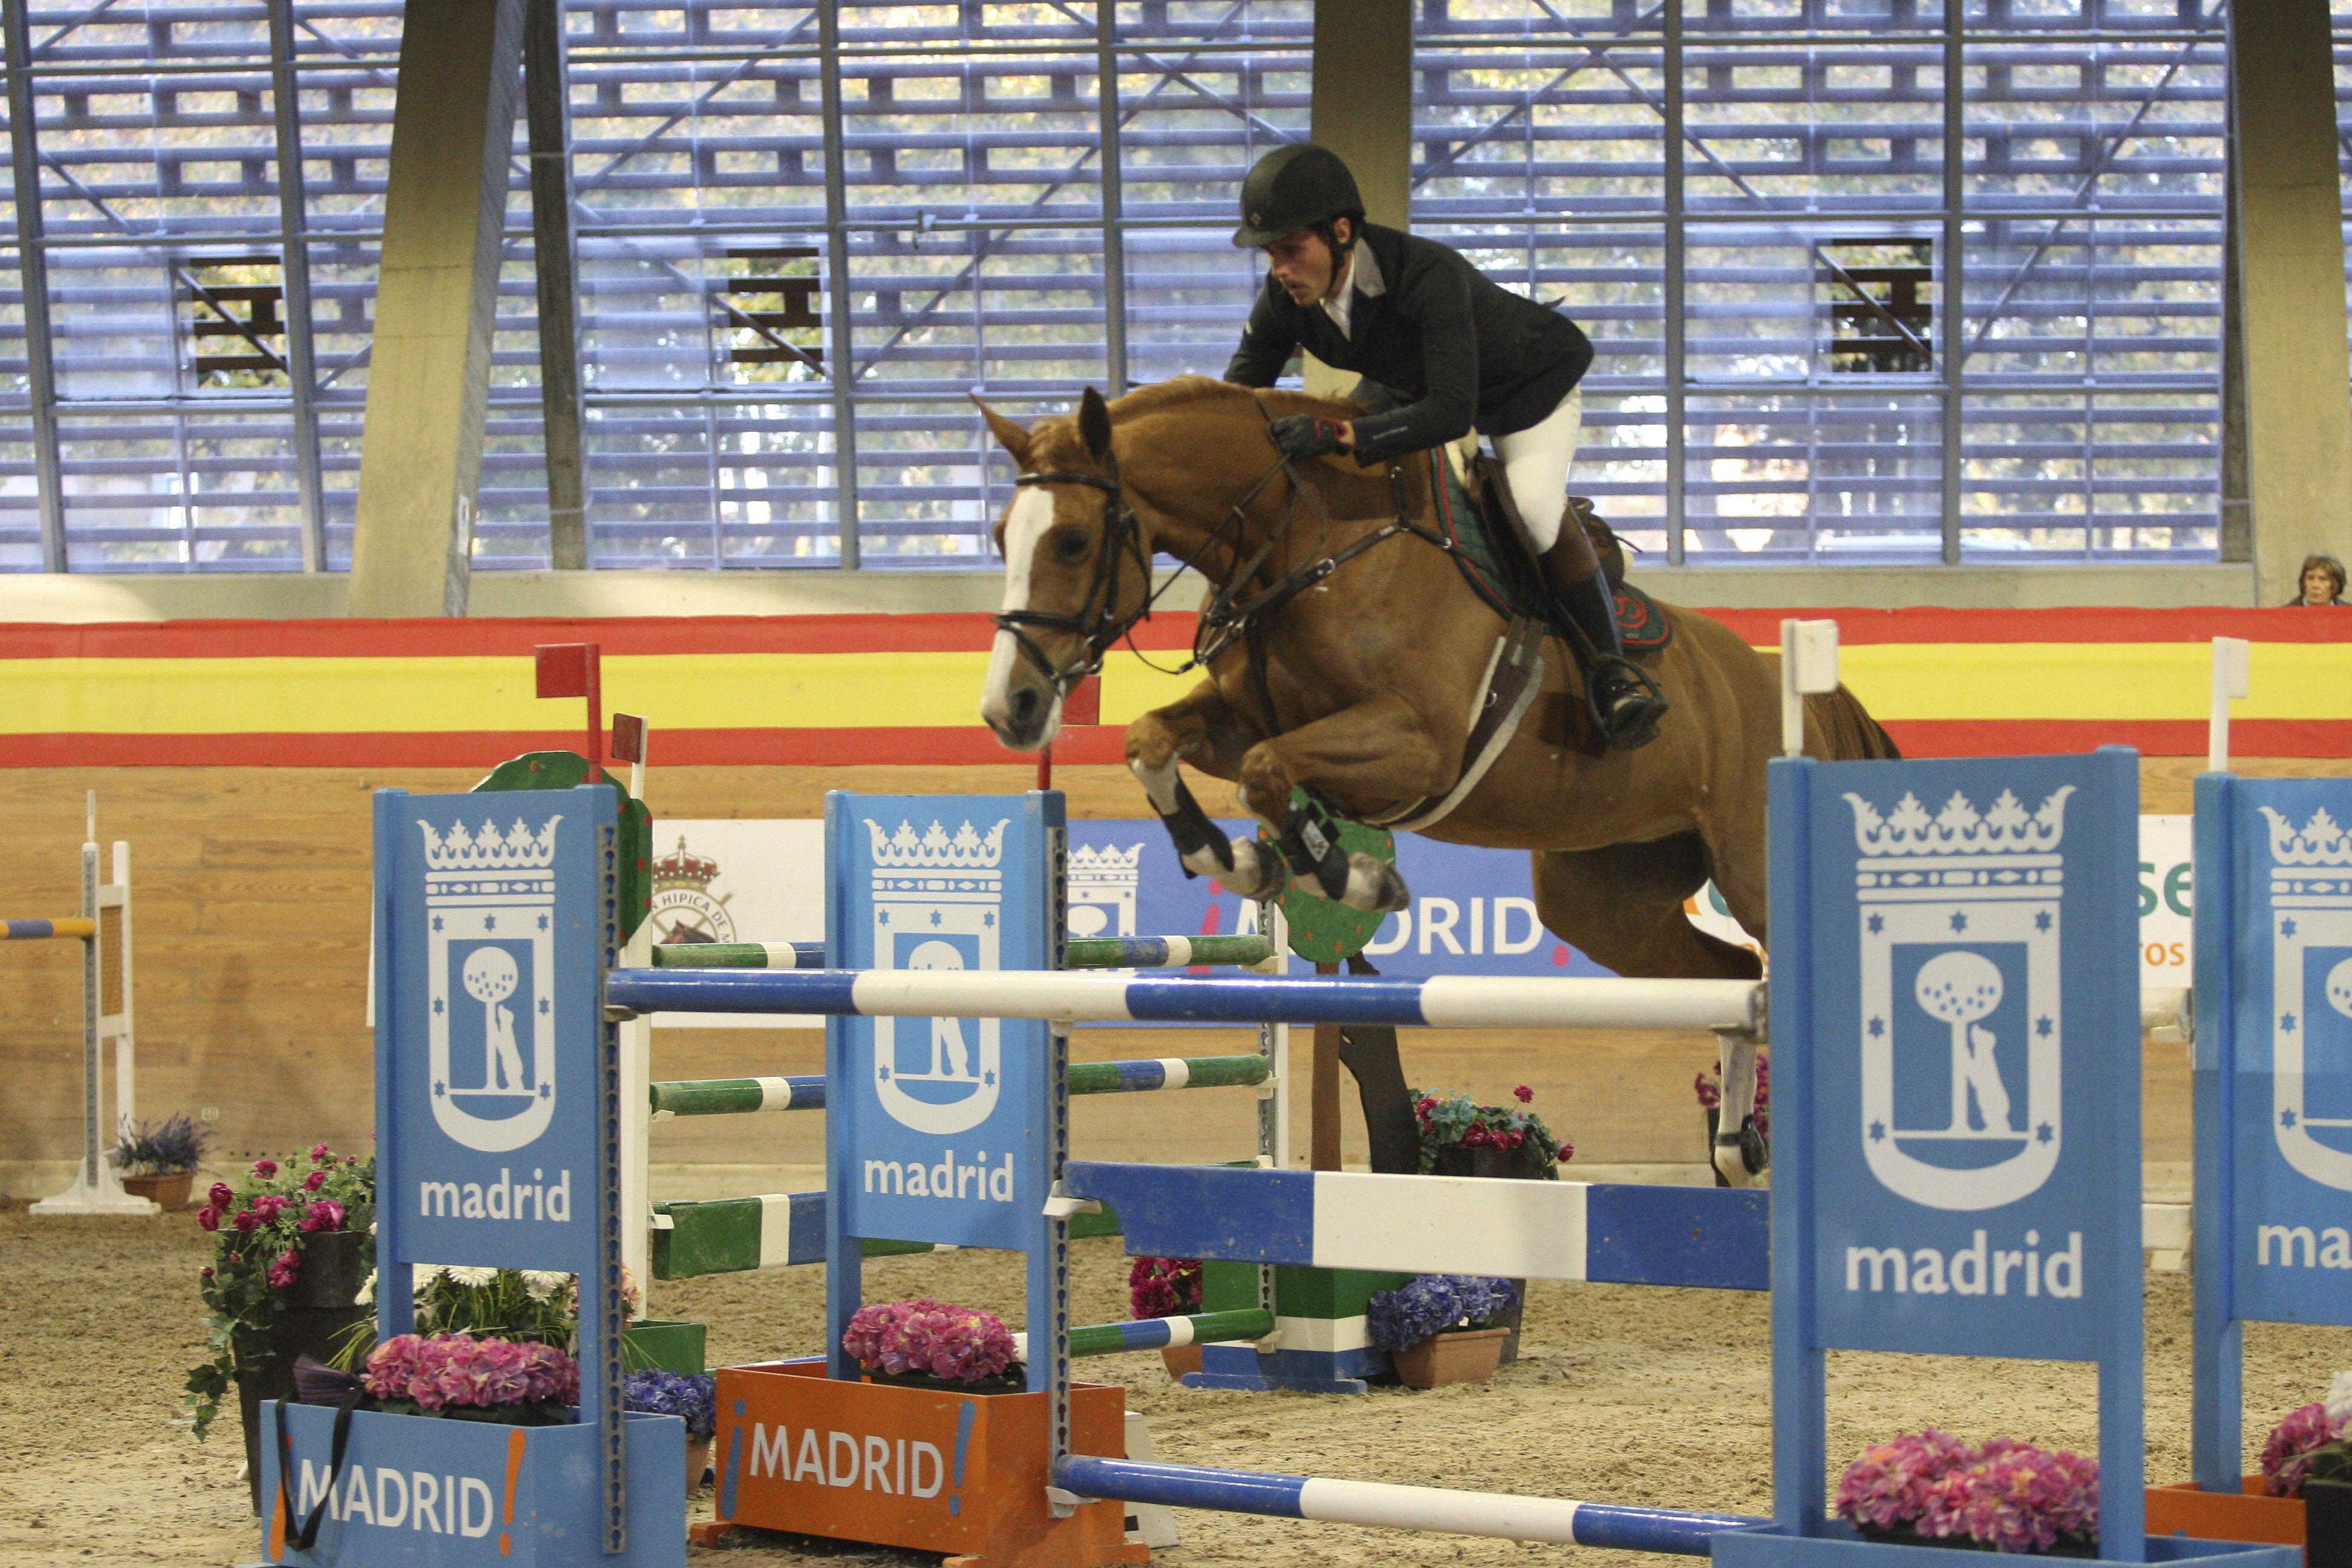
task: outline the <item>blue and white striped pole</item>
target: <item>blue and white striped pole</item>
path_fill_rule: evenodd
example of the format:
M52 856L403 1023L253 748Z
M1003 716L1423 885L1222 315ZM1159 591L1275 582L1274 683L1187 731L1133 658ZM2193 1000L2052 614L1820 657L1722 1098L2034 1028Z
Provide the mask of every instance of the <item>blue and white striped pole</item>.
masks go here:
M1761 1031L1765 992L1760 982L1474 976L1412 978L1163 977L1051 972L900 970L797 972L640 969L612 971L606 981L606 1003L635 1013L767 1013L878 1016L994 1017L1121 1022L1335 1023L1471 1027L1526 1026Z
M1693 1510L1656 1509L1121 1459L1073 1456L1055 1464L1055 1484L1081 1497L1294 1519L1477 1535L1580 1546L1705 1556L1714 1533L1768 1525L1767 1519Z

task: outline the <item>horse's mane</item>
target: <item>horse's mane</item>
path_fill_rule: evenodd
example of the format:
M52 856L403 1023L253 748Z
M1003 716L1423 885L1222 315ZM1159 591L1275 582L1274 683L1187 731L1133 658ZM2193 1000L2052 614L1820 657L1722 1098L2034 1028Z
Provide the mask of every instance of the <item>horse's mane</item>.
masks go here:
M1287 391L1255 389L1202 375L1184 375L1134 390L1107 404L1115 427L1134 420L1193 405L1261 404L1269 416L1310 412L1346 417L1358 412L1350 404ZM1083 452L1074 414L1043 420L1033 428L1033 463L1044 468L1063 467L1078 459Z

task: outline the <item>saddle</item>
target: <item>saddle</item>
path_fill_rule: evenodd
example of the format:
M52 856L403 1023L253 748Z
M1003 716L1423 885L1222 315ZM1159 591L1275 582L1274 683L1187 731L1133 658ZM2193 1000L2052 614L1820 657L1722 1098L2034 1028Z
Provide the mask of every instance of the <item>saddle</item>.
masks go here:
M1506 619L1521 616L1543 620L1551 611L1532 542L1511 496L1501 462L1483 451L1471 459L1465 484L1442 450L1428 454L1440 528L1454 544L1454 556L1473 591ZM1570 496L1565 521L1584 528L1613 595L1620 633L1628 655L1652 658L1670 644L1673 627L1647 594L1625 582L1624 543L1595 511L1589 497Z

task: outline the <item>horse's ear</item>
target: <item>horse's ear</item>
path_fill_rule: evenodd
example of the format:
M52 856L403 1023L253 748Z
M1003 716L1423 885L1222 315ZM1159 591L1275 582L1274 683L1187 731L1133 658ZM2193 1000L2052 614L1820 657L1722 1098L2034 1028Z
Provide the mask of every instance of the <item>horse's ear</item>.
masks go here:
M992 435L1014 459L1019 467L1026 469L1033 438L1030 431L1015 422L995 411L975 395L971 399L981 411Z
M1111 422L1106 401L1094 387L1088 386L1083 395L1078 414L1079 432L1090 455L1099 459L1110 453L1112 437Z

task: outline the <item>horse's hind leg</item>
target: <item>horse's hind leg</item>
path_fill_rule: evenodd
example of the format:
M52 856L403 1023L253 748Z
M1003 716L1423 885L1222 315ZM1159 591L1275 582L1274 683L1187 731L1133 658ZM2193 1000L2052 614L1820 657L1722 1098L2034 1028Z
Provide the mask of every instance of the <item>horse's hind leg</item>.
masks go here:
M1536 902L1548 928L1622 975L1650 978L1758 979L1762 970L1755 953L1698 930L1684 911L1684 901L1707 880L1710 860L1697 834L1580 852L1549 851L1534 855ZM1720 1033L1718 1038L1723 1100L1715 1163L1734 1184L1745 1186L1762 1167L1766 1154L1751 1123L1756 1085L1756 1042L1753 1035Z
M1631 977L1756 979L1762 970L1756 954L1696 929L1684 912L1684 902L1707 880L1708 861L1704 844L1695 832L1654 841L1577 851L1538 851L1533 855L1534 888L1538 912L1550 931L1615 973Z

